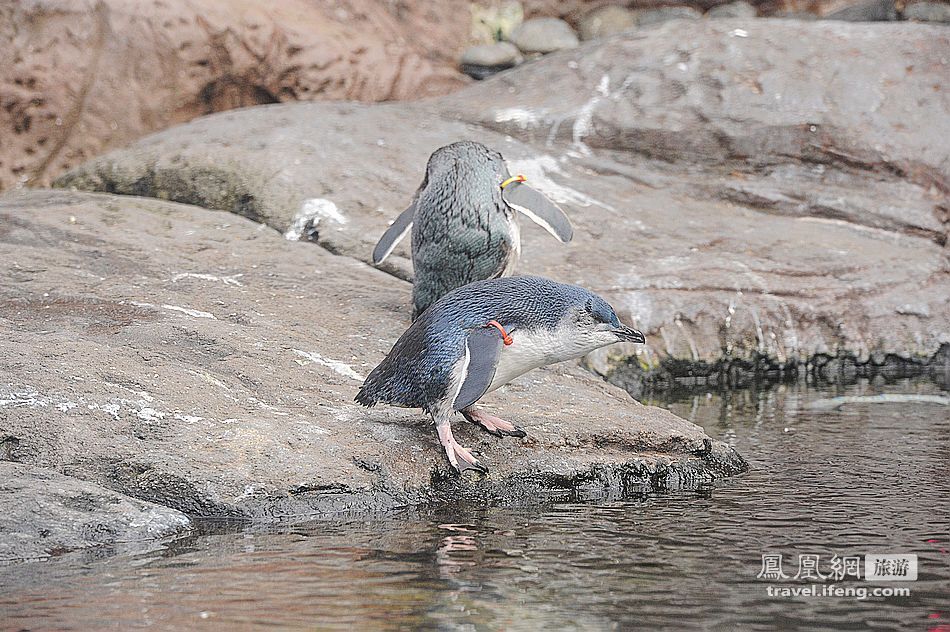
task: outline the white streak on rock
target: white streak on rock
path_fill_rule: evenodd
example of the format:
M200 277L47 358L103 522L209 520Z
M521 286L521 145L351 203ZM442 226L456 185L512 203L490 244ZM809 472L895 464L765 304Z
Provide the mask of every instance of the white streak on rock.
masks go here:
M165 412L150 405L155 399L142 391L133 391L141 394L142 398L134 400L123 398L113 398L105 402L88 401L85 397L80 396L74 401L62 395L54 394L42 394L29 387L17 387L4 392L0 388L0 407L25 408L46 408L51 406L64 413L69 413L75 409L82 409L93 412L100 411L109 415L117 420L124 414L133 415L139 419L148 422L160 421L170 415L176 419L190 424L202 421L205 417Z
M66 400L58 404L56 404L56 408L62 412L67 412L77 407L77 404L68 400Z
M204 420L204 417L199 416L176 414L178 413L174 414L174 418L189 424L193 424L198 422Z
M201 273L180 273L173 276L171 280L174 283L186 278L191 278L223 283L226 285L240 286L244 285L237 279L243 276L243 274L238 274L226 276L219 276Z
M163 304L162 308L173 311L180 312L193 317L215 319L214 315L208 312L167 304Z
M149 422L159 421L164 418L167 414L150 407L144 407L137 411L136 416L141 420Z
M30 408L45 407L49 406L50 402L40 397L39 393L33 389L28 388L23 390L8 392L3 394L4 399L0 399L0 407L25 408Z
M556 202L581 206L585 207L595 205L610 211L617 212L615 208L574 189L557 183L550 178L548 174L554 174L567 178L556 159L549 155L541 155L533 158L518 160L510 160L511 172L526 175L527 183L552 199Z
M135 301L128 301L129 304L141 307L152 307L150 308L160 307L167 310L179 312L197 318L203 318L216 319L214 315L211 313L184 307L166 304L159 306L151 303Z
M355 371L347 364L343 362L326 358L316 353L308 352L296 349L293 349L293 352L315 363L329 368L340 375L346 377L362 382L365 378Z
M289 229L284 234L285 238L292 241L300 240L308 227L317 226L324 219L329 219L339 224L343 225L349 222L332 201L320 198L312 198L304 201L294 218Z
M572 129L572 139L574 147L584 155L590 155L591 152L588 146L583 142L583 138L588 135L594 130L592 125L594 110L599 103L610 95L609 90L610 78L607 74L603 75L594 95L580 108L574 122Z
M522 108L504 108L495 112L495 122L499 123L514 122L519 128L524 129L537 126L542 121L542 116L537 112Z

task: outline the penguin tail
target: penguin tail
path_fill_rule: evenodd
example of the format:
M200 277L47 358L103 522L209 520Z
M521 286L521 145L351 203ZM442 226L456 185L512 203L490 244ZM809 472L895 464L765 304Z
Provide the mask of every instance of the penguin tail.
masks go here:
M368 407L374 407L379 401L378 397L374 396L365 385L360 388L354 400L363 406Z

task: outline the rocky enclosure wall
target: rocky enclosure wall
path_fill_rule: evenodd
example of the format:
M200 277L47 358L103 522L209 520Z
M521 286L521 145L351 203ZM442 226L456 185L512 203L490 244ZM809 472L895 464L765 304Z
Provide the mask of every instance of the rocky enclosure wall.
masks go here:
M240 213L297 237L308 236L331 251L366 261L384 226L404 208L421 179L427 157L436 147L464 138L479 140L503 152L511 167L564 205L576 226L574 242L561 248L540 230L527 226L520 270L587 285L607 297L649 337L647 346L604 350L588 359L604 375L621 365L645 372L741 362L782 367L849 355L861 363L891 357L923 365L950 341L950 279L947 256L950 106L944 86L950 73L950 34L942 27L911 24L879 25L756 19L674 22L592 43L533 62L431 103L390 105L304 104L259 108L214 116L158 134L64 175L58 186L167 198ZM403 249L384 268L405 279L411 275Z

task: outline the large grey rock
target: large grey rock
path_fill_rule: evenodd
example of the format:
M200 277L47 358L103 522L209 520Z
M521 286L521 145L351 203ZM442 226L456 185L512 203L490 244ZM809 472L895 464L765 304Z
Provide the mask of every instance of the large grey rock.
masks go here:
M894 0L844 0L823 8L819 14L823 19L839 20L856 22L879 21L892 21L897 19L897 13Z
M852 354L860 361L893 356L922 363L950 341L946 192L950 187L950 117L947 104L932 87L946 76L948 35L942 27L910 24L866 25L831 22L813 24L763 19L738 21L702 21L664 25L527 65L436 102L423 104L270 106L214 116L160 134L73 171L59 185L170 198L242 213L283 231L317 217L316 242L330 250L366 261L385 225L408 204L433 149L459 139L477 139L504 152L512 167L564 206L576 224L574 242L563 248L530 224L525 229L521 270L588 285L605 295L648 335L644 349L610 349L590 359L603 373L627 358L647 369L667 363L767 362L786 366L824 355ZM395 256L385 269L409 279L407 259ZM330 199L344 220L313 201Z
M608 5L594 10L583 17L578 26L578 30L581 40L589 40L604 37L635 28L637 24L636 13L630 9L614 5Z
M712 8L705 14L711 18L751 18L757 16L757 9L751 4L742 0L721 5Z
M520 49L523 53L530 54L536 53L545 54L561 50L576 48L579 43L577 36L569 24L557 18L542 17L527 20L515 28L510 35L510 41Z
M651 9L646 9L638 11L636 17L638 26L649 26L659 24L667 21L681 19L694 20L702 17L702 12L694 8L687 6L667 6Z
M494 42L496 43L472 46L465 50L461 56L460 63L480 66L497 67L512 67L521 61L521 56L517 48L509 42Z
M944 2L916 2L916 3L905 5L903 12L903 17L908 20L928 22L950 23L950 3Z
M128 497L92 483L74 479L51 470L0 460L0 565L12 562L41 559L70 551L97 546L156 540L179 533L190 526L189 518L179 511ZM1 394L0 409L11 407L10 398L22 397L25 391ZM45 432L52 433L53 427L46 427Z
M458 440L479 452L491 469L489 476L458 479L450 470L431 423L419 412L382 406L367 410L352 402L364 375L379 362L408 324L409 285L354 259L286 239L272 229L231 214L147 199L79 193L39 191L0 200L0 317L0 437L6 438L8 459L51 469L194 515L293 520L328 511L395 507L457 494L481 502L604 493L694 485L743 470L746 464L730 447L709 440L701 429L661 409L645 406L573 364L530 374L486 399L485 405L527 428L525 440L501 440L456 421ZM353 215L343 206L336 218L347 223ZM324 204L326 223L335 216Z
M522 55L517 48L509 42L495 42L491 44L483 44L470 47L463 52L460 61L462 71L476 79L482 79L498 72L515 66L523 61Z
M724 22L701 20L667 24L586 47L557 60L543 60L514 73L443 98L460 117L540 145L559 140L584 149L601 149L703 166L707 171L723 165L740 166L802 165L842 171L881 172L943 190L950 186L950 145L942 141L950 131L946 102L932 86L946 75L950 62L945 55L950 35L939 26L916 24L856 24L833 22L817 24L765 18ZM913 73L906 69L915 60Z

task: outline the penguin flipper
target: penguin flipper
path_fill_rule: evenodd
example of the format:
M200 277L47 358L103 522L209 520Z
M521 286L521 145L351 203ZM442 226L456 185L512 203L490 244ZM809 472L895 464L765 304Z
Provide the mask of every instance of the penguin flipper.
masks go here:
M573 235L573 228L571 222L562 209L539 192L522 182L512 182L505 187L502 192L502 197L507 204L519 211L550 233L561 242L567 242L571 240Z
M415 208L415 200L413 203L397 217L389 228L384 233L376 245L373 251L373 263L377 265L383 262L391 253L396 246L406 235L412 227Z
M502 336L496 328L479 328L471 331L468 336L466 344L466 353L467 361L462 378L462 382L453 404L453 410L457 411L467 408L473 404L485 394L493 380L503 344Z

